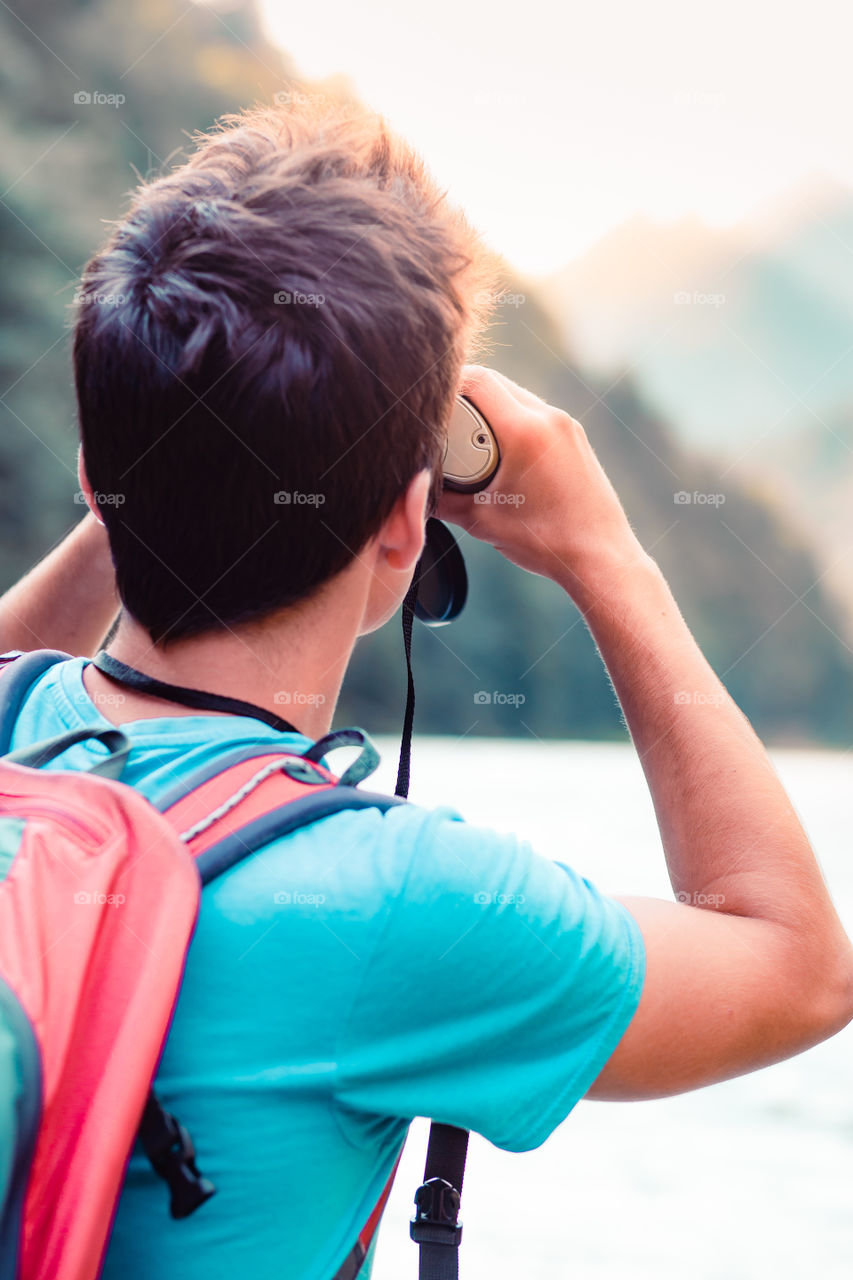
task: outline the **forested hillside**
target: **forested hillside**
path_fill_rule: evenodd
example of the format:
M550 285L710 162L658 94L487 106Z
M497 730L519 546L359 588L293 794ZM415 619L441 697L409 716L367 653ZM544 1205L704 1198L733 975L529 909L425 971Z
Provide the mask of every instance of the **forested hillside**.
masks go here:
M61 4L53 0L16 0L0 8L2 285L0 289L0 586L8 585L81 515L73 500L75 439L68 353L69 308L79 271L136 178L174 160L192 130L206 127L221 113L293 88L296 66L264 41L249 5L220 12L167 0L121 7L101 0ZM821 589L811 550L796 537L785 516L742 487L722 482L700 458L677 446L668 427L645 409L628 376L608 387L583 374L529 288L507 278L512 299L497 306L490 362L583 420L643 540L662 565L714 666L761 731L777 740L847 742L853 718L853 654L840 642L837 608ZM464 539L472 581L469 606L460 622L432 633L418 627L415 643L419 730L449 733L604 736L622 732L612 692L579 616L555 586L514 569L488 549ZM405 686L399 628L392 626L360 643L337 720L383 730L398 728Z

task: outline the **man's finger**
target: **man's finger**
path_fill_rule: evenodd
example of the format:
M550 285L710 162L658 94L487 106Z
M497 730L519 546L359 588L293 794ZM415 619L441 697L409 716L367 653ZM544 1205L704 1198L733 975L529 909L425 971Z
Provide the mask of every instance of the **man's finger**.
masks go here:
M519 406L528 409L543 409L547 407L545 402L534 394L497 371L481 366L465 366L460 384L461 393L467 396L489 420L489 406L496 416L503 414L511 415Z

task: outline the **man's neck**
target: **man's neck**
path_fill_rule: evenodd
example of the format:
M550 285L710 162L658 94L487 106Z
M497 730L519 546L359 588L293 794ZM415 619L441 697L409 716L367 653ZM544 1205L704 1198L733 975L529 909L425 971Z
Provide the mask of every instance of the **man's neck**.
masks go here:
M225 628L164 646L153 645L146 631L125 613L107 649L117 660L167 683L237 698L276 713L309 738L316 739L328 731L357 632L357 606L340 599L333 626L328 603L323 602L265 625ZM200 714L197 710L120 686L90 665L85 668L83 684L105 718L117 724L143 718Z

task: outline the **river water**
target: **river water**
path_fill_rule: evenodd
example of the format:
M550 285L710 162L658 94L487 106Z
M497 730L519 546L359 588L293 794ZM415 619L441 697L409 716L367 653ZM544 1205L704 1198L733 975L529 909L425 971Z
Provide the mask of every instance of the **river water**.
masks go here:
M853 1026L802 1056L758 1073L677 1098L641 1103L581 1103L542 1148L522 1155L501 1152L476 1135L472 1137L463 1201L464 1235L460 1258L460 1280L570 1277L585 1280L800 1280L850 1280L853 1270ZM639 764L628 745L432 738L415 741L411 798L421 804L453 804L468 820L523 834L544 854L569 863L606 891L671 896L650 800ZM853 934L853 754L812 751L776 751L773 760L809 833L845 924ZM373 1280L415 1280L418 1250L407 1237L412 1195L421 1178L428 1125L414 1123L380 1236ZM393 791L397 743L380 739L384 765L369 785Z

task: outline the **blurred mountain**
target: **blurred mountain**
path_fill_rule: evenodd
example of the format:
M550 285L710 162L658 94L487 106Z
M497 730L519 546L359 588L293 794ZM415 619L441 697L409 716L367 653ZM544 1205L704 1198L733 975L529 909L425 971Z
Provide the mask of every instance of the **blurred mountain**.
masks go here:
M803 533L816 546L824 585L832 590L844 607L846 621L845 634L848 641L853 640L853 391L851 387L846 402L820 420L777 439L770 436L758 443L739 468L789 511Z
M75 503L73 404L68 355L68 307L81 267L104 233L104 221L119 217L135 179L178 155L188 135L231 109L294 88L296 64L265 40L249 2L217 8L159 0L119 7L105 0L14 0L0 7L0 279L0 589L15 579L80 517ZM756 479L722 481L716 466L680 439L674 439L659 411L650 409L647 364L625 375L626 353L603 375L603 347L587 360L580 318L595 316L594 306L574 306L597 272L568 283L576 348L570 346L529 284L511 278L493 330L491 363L583 420L644 543L659 560L709 658L760 731L776 741L848 742L853 715L853 655L842 641L839 609L820 583L814 553L777 499L767 497ZM556 586L515 569L488 548L465 538L472 587L464 617L447 629L416 628L414 651L420 731L541 736L613 736L624 732L612 691L579 614ZM824 309L824 344L848 301L826 249L795 226L789 233L802 243L801 266L793 273L768 255L743 298L759 319L767 305L777 308L767 334L786 333L793 298L805 299L814 325L818 297ZM337 718L383 731L399 727L405 691L401 637L393 625L359 643ZM667 235L643 225L611 240L596 269L610 291L596 314L624 313L634 289L656 290L654 262ZM679 340L695 362L680 391L694 403L719 392L704 360L724 308L671 305L670 324L692 317L707 328L706 339ZM658 301L711 275L704 227L682 227L677 258ZM343 80L304 89L349 94ZM729 264L739 249L732 241L722 256ZM701 437L714 443L730 436L721 430ZM643 328L639 310L624 333ZM733 278L747 263L730 265Z
M581 369L559 345L560 339L544 310L529 292L524 307L508 308L496 330L493 365L581 420L617 489L639 537L662 566L689 623L718 674L762 732L777 741L797 742L814 733L828 742L848 739L850 683L853 655L845 642L843 612L819 581L820 571L807 541L796 532L779 501L752 483L720 480L719 466L677 443L657 415L645 407L629 375L604 381ZM508 569L496 554L466 538L463 543L471 577L471 607L457 622L434 635L420 628L415 657L424 663L426 680L439 678L420 695L422 719L451 714L454 732L512 731L513 720L522 719L540 735L559 734L567 724L573 734L604 733L617 724L611 693L603 686L595 653L575 610L552 584ZM470 707L473 688L526 693L527 703L519 710ZM389 670L395 650L387 631L368 642L384 646L374 674ZM508 292L524 291L518 281ZM446 693L454 693L449 712Z
M541 294L581 359L600 372L618 371L630 364L643 397L672 423L680 438L733 458L766 436L776 441L848 403L853 379L853 191L819 175L794 187L777 200L764 203L736 226L721 231L690 217L666 226L638 216L619 227L562 270L538 283Z

